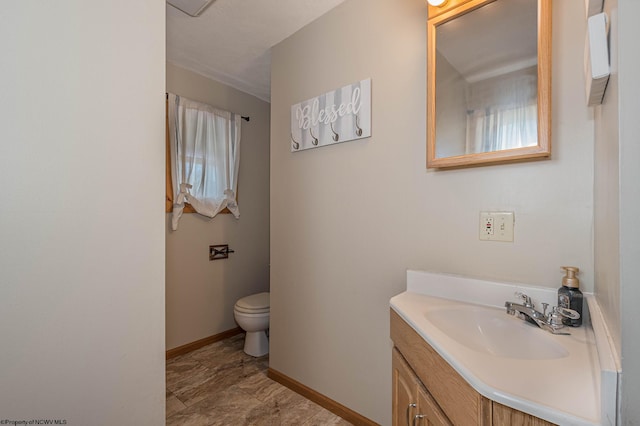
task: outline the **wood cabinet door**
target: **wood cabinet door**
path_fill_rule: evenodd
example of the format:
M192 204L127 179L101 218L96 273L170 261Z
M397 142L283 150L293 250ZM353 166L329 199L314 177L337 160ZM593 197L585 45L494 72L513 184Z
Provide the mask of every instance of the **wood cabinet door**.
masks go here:
M393 426L410 426L414 415L417 414L417 395L418 383L412 371L400 353L394 347L392 357L392 396L393 406L392 413L392 422Z
M500 404L494 401L493 404L493 419L492 426L554 426L554 424L533 416Z
M433 398L422 386L418 386L417 393L417 412L415 420L412 424L412 426L452 426L452 424Z

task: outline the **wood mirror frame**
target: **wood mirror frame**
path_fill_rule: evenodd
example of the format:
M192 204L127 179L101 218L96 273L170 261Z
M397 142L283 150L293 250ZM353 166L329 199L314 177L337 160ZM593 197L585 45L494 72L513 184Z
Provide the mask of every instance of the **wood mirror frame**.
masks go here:
M551 8L551 0L538 0L537 33L537 127L538 144L533 146L459 155L448 157L436 157L436 26L446 23L494 1L510 1L508 0L450 0L442 7L434 7L429 4L427 27L427 168L453 168L525 161L545 158L551 156Z

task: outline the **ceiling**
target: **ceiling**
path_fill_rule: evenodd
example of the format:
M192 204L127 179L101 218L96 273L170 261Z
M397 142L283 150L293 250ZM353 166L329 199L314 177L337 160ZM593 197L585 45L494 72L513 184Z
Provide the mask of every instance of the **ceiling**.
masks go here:
M215 0L199 17L192 17L167 4L167 53L167 61L187 69L191 70L267 101L270 101L270 67L271 63L270 48L344 1L345 0Z
M510 0L491 3L437 27L437 49L469 83L535 65L537 61L537 2L530 0Z

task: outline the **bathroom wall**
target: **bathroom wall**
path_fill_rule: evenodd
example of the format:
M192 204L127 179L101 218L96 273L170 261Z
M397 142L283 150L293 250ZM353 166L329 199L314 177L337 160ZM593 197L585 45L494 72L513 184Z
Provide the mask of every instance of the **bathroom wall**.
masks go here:
M620 164L620 290L622 321L621 353L622 357L622 396L621 400L623 425L640 424L640 408L637 397L640 393L640 339L638 339L638 324L640 324L640 310L637 305L640 300L640 228L637 221L640 216L640 168L637 163L640 158L640 145L637 140L640 133L640 122L637 117L640 112L640 86L637 79L640 74L640 58L638 54L637 41L640 36L637 20L640 15L640 3L632 0L619 0L619 44L618 48L619 62L619 82L620 145L619 150Z
M425 170L426 145L426 1L349 0L279 44L272 50L271 159L271 345L270 366L381 424L391 424L391 343L389 339L389 298L405 289L405 269L412 268L558 288L562 265L579 265L584 290L593 291L593 120L586 106L582 75L585 20L582 2L553 2L553 149L552 160L445 171ZM290 105L368 76L372 78L372 138L290 153ZM479 211L500 209L515 211L515 242L481 242L478 238Z
M594 197L595 292L604 313L618 353L621 354L620 246L620 228L619 131L619 83L618 60L618 0L607 0L605 12L612 18L610 28L611 61L612 71L602 105L593 107L595 127L595 155L594 168L595 174Z
M436 61L438 69L436 76L436 86L440 88L438 93L447 94L436 98L437 109L436 113L437 139L443 142L437 144L436 158L460 155L466 152L466 127L457 124L467 120L467 112L466 93L468 85L463 77L449 62L442 54L436 51Z
M191 71L166 63L167 91L250 117L250 122L242 121L238 199L241 216L237 220L230 214L221 214L212 219L195 214L183 214L177 232L170 229L170 214L166 214L166 348L171 349L236 327L233 316L233 306L238 298L269 289L269 133L270 111L269 103ZM208 246L217 244L227 244L235 251L225 260L210 261L208 257Z
M640 275L640 229L637 225L637 219L640 215L640 170L637 163L640 153L637 136L640 132L640 125L637 116L640 111L640 88L636 81L640 71L640 62L635 41L640 35L636 17L640 15L640 4L630 0L605 0L604 9L610 20L609 42L612 71L603 104L594 108L595 119L595 292L602 307L614 342L622 361L622 395L620 399L622 414L621 425L639 424L640 408L637 403L637 396L640 392L640 345L637 328L640 318L637 302L640 298L640 287L637 280Z
M0 74L3 84L0 112L3 136L0 145L0 181L3 185L0 207L0 334L2 338L0 354L0 418L4 421L66 420L67 425L164 424L165 387L164 380L164 221L162 196L164 177L165 5L155 0L92 2L61 0L53 2L31 1L3 2L0 12Z

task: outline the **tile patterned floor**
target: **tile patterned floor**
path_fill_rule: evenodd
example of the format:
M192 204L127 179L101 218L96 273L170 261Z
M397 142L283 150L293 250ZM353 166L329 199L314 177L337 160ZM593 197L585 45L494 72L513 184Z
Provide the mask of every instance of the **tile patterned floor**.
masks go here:
M331 425L346 426L351 424L346 421L267 377L268 357L254 358L247 355L242 351L244 334L241 334L169 360L166 365L166 426L240 426L244 425L267 426L327 426Z

